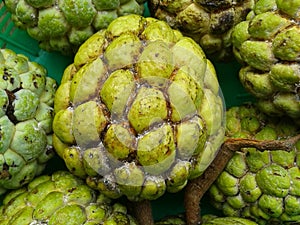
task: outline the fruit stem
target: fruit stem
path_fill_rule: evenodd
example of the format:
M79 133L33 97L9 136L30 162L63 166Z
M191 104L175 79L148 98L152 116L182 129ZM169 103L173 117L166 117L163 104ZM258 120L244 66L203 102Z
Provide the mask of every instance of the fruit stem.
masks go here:
M141 225L154 225L154 219L152 213L152 208L150 200L143 200L141 201L130 201L128 204L129 209L132 214L136 219L138 224Z
M184 202L186 218L187 225L196 225L201 224L201 211L200 202L203 196L224 169L229 161L233 156L234 152L238 151L242 148L248 148L253 147L260 151L269 150L279 150L291 151L296 142L300 140L300 135L298 135L285 140L257 140L238 138L230 138L224 141L224 142L215 158L211 164L200 177L194 179L189 182L186 187L185 190Z

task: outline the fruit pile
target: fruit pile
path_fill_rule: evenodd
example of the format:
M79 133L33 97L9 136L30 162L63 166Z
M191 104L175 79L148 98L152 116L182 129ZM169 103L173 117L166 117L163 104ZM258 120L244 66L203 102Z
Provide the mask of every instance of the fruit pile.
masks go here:
M80 177L87 177L87 183L116 197L124 193L129 199L155 199L161 196L165 191L176 192L182 189L189 179L199 176L211 162L211 156L215 155L224 138L223 119L223 103L219 93L219 87L213 67L200 48L191 40L172 30L165 22L136 15L129 15L114 20L105 31L97 33L81 46L74 58L74 62L64 73L61 84L56 93L54 109L55 115L53 123L54 137L53 143L58 153L64 160L67 167ZM116 183L112 188L109 183ZM89 50L93 54L86 54ZM130 27L125 26L129 22Z
M91 0L6 0L0 6L11 15L11 24L29 37L36 40L42 56L55 57L52 53L68 57L72 62L62 68L63 74L48 74L47 62L28 55L24 51L12 50L6 40L0 51L0 197L0 225L95 225L99 224L112 225L177 225L247 225L300 224L300 63L300 0L285 1L281 0L186 0L166 1L123 0L117 1ZM157 217L153 216L153 203L168 195L176 197L184 194L180 212ZM251 96L251 101L242 101L235 105L229 104L225 99L236 98L229 93L222 93L224 79L228 81L231 91L240 86L244 94ZM219 65L239 66L235 74L226 74ZM214 215L204 210L206 206L213 208ZM203 198L208 199L209 203L199 205ZM2 31L4 36L8 21Z
M145 0L115 0L109 1L99 0L95 1L89 0L66 0L62 1L52 0L23 0L19 1L9 0L5 0L5 5L7 9L12 15L12 19L15 25L20 28L26 30L31 37L39 41L39 48L49 51L58 51L64 54L72 54L77 51L78 47L88 38L94 33L101 29L106 28L111 21L120 16L131 14L143 14L144 10L144 4Z
M235 152L223 171L210 188L209 193L215 206L229 216L233 216L250 218L256 221L260 224L274 224L300 221L300 184L299 180L300 174L299 165L299 159L300 141L297 141L289 151L285 151L279 148L274 150L266 150L262 151L255 148L242 148ZM279 117L273 118L261 112L258 108L253 105L243 105L230 108L227 112L226 138L234 137L237 138L246 138L258 140L283 140L296 135L300 133L300 128L289 117Z

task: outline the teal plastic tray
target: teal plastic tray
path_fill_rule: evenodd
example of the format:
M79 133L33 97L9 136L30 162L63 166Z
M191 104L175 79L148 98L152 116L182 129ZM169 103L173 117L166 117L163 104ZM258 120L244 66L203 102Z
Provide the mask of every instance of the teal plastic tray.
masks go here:
M16 28L11 20L11 15L6 10L3 2L1 0L0 5L0 48L8 48L15 51L17 53L23 54L33 61L37 62L45 67L48 71L48 75L54 78L59 84L64 70L73 60L73 57L68 57L54 52L50 53L40 49L37 41L33 39L23 30ZM220 84L224 97L227 108L228 107L239 105L245 102L252 101L252 99L249 94L245 92L238 79L238 72L241 66L234 60L229 63L221 63L213 62L217 72ZM152 202L153 210L153 215L155 219L159 219L165 216L184 212L183 201L183 191L175 194L167 194L157 200ZM54 157L48 164L44 173L51 173L56 170L65 169L64 163L59 157ZM204 214L212 213L220 215L220 212L216 211L209 203L209 201L205 196L201 203L201 213ZM147 6L146 7L145 16L149 16L149 12Z

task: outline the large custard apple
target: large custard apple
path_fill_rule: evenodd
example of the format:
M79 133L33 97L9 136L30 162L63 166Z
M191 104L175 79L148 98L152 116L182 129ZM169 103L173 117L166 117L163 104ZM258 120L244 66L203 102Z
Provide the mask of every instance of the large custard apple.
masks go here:
M300 8L300 0L287 1L279 0L258 0L253 10L249 14L246 21L239 23L234 29L232 37L234 52L239 62L243 65L239 73L240 80L246 89L250 93L258 99L258 105L261 110L270 115L275 116L287 115L293 118L299 124L300 112L300 97L299 93L300 79L300 66L299 62L300 58L300 16L299 12Z
M54 155L52 144L52 132L53 110L54 95L57 88L57 84L55 80L47 76L47 71L42 65L32 62L25 56L8 49L0 49L0 146L0 193L4 193L6 189L15 189L27 183L43 171L47 161Z
M272 224L299 224L300 218L300 160L299 162L300 140L293 147L291 151L277 150L267 150L259 151L254 148L243 148L239 151L235 153L208 192L212 199L213 205L220 209L228 216L234 216L254 219L259 225ZM272 118L263 113L254 105L243 105L230 108L227 112L226 123L226 137L231 138L247 138L261 140L282 140L296 135L300 133L300 127L296 125L291 119L286 117Z
M167 23L150 17L146 18L138 15L128 15L117 18L104 30L97 32L82 45L75 56L73 63L66 68L55 97L54 109L55 115L53 124L54 134L54 145L58 153L64 160L70 171L79 176L85 178L90 186L116 198L125 195L131 200L146 199L156 199L167 191L176 192L182 189L189 179L199 176L213 160L224 138L223 109L223 99L214 68L201 49L191 38L185 37L178 31L171 29Z
M231 38L232 28L238 23L245 20L247 15L254 5L254 0L184 0L176 0L172 1L168 0L149 0L148 3L150 11L152 16L165 21L173 28L178 29L185 35L192 37L203 49L209 58L216 60L228 61L233 59Z
M114 202L102 194L97 192L89 187L80 179L66 171L57 171L50 175L42 175L37 177L24 187L11 191L6 195L0 208L0 224L3 225L81 225L137 225L135 219L127 213L127 208L119 202Z
M58 51L66 55L72 55L85 40L100 29L104 29L114 19L120 16L130 14L137 14L142 15L144 12L144 6L145 0L4 0L7 10L12 14L12 19L16 26L26 30L30 36L39 41L39 47L47 51Z

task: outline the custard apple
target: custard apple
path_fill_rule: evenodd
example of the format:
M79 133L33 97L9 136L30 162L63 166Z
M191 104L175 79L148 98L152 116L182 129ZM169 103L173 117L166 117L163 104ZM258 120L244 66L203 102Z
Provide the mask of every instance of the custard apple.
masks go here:
M259 225L272 224L298 224L300 220L300 163L299 158L300 140L293 147L291 151L277 150L269 150L259 151L254 148L243 148L234 155L227 164L224 170L211 187L208 192L212 199L213 205L224 212L225 216L232 216L248 218L255 220ZM263 113L254 105L243 105L230 108L227 112L226 124L226 138L247 138L259 140L282 140L300 133L300 129L289 117L272 118Z
M50 175L42 175L37 177L26 186L12 191L5 195L3 203L0 207L0 224L3 225L81 225L97 225L101 224L106 225L137 225L135 219L127 213L127 208L119 202L114 202L102 194L97 192L89 187L80 179L68 172L59 170Z
M295 119L295 122L299 123L300 113L300 97L299 93L300 77L300 66L299 62L300 52L300 25L299 27L300 16L299 12L300 8L300 0L287 1L279 0L259 0L247 17L247 20L240 23L235 27L232 35L232 39L235 56L242 65L239 75L240 80L246 90L258 99L258 106L260 110L272 116L278 116L287 115Z
M214 215L207 214L207 215L202 216L202 220L201 225L258 225L258 224L250 220L244 218L234 217L218 217ZM185 220L184 216L180 215L175 215L177 216L172 216L165 218L162 219L156 222L155 225L185 225L187 224Z
M65 0L4 0L6 8L11 14L11 17L16 26L27 31L31 37L39 41L40 48L47 51L58 51L65 55L73 55L82 43L93 34L99 30L107 27L112 20L120 16L130 14L137 14L142 15L144 12L144 6L145 0Z
M257 223L251 220L243 218L231 216L232 217L219 217L212 215L204 215L203 218L203 223L200 225L258 225Z
M15 189L27 183L42 172L45 166L47 161L51 159L54 154L52 143L52 133L53 109L54 95L57 88L57 84L55 80L47 76L47 70L41 65L31 61L25 56L8 49L0 49L0 146L0 195L8 189Z
M172 28L180 30L184 35L191 37L201 46L208 57L218 61L229 61L233 59L231 38L232 28L238 23L245 20L247 15L254 5L254 0L195 0L197 1L189 0L176 0L172 1L168 0L149 0L148 3L150 12L153 17L166 21Z
M131 200L156 199L167 191L173 193L183 189L189 179L199 176L213 160L224 138L224 103L214 68L201 49L191 38L182 36L181 32L171 29L166 22L133 14L116 18L106 29L98 32L88 39L79 49L72 64L67 67L55 96L54 105L55 116L53 123L53 143L58 153L64 160L68 169L79 177L86 178L88 185L105 193L109 196L116 198L125 195Z

